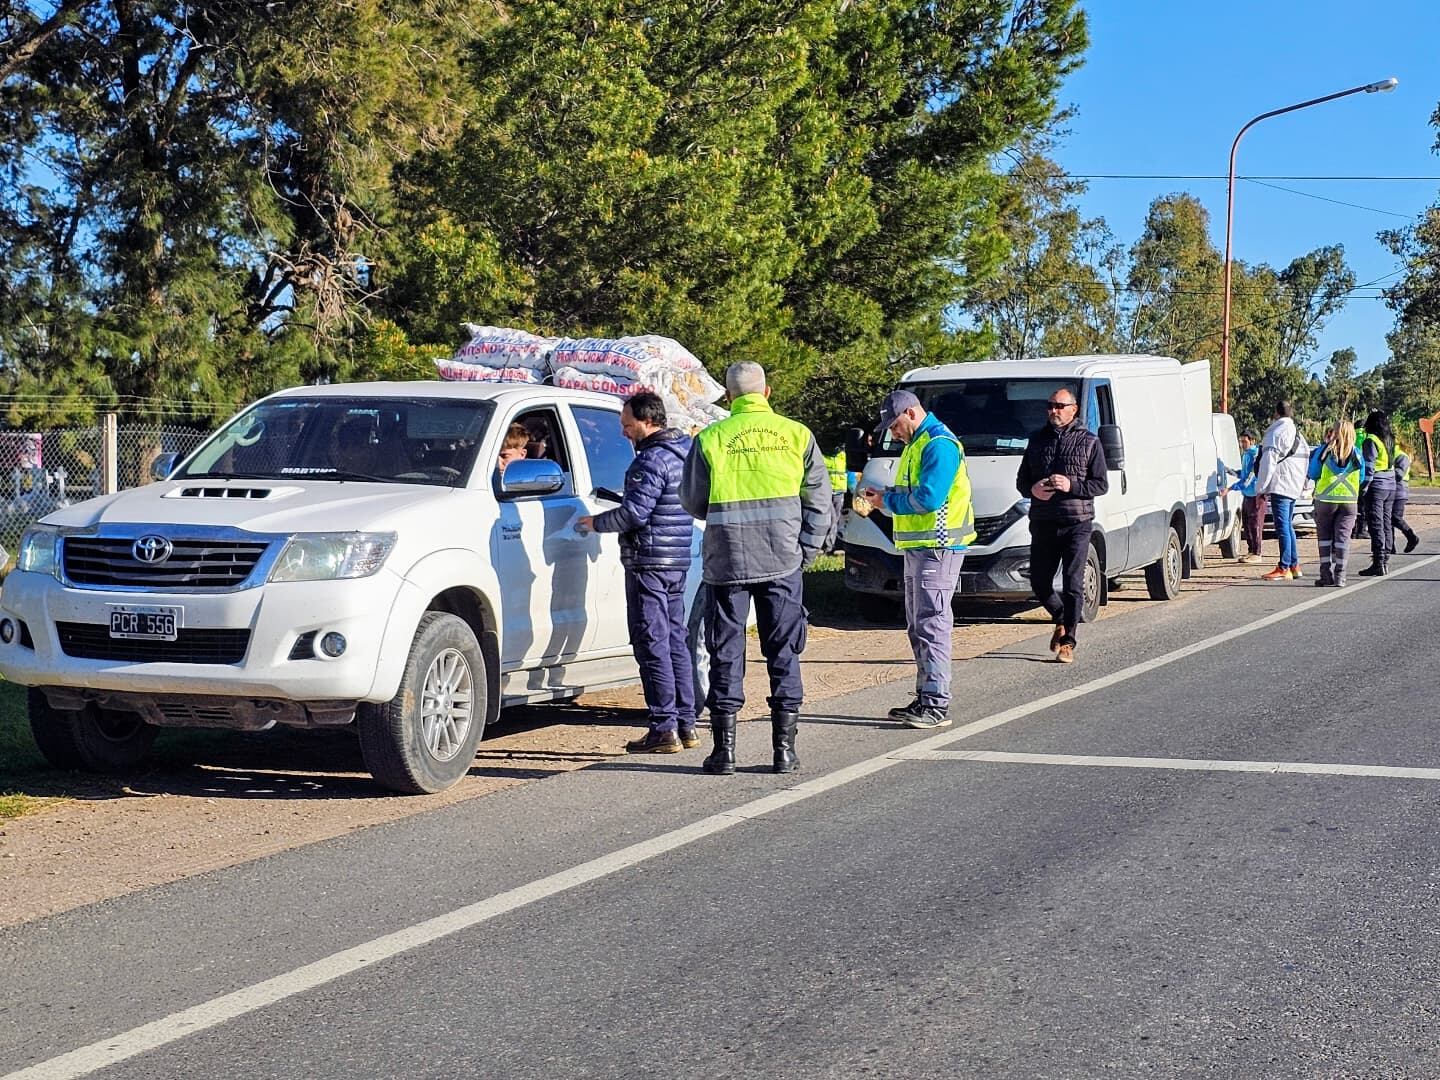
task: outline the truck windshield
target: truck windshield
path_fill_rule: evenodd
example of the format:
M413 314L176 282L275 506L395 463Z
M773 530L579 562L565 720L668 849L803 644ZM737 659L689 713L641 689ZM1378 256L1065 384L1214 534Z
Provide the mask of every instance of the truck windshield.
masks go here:
M916 382L904 384L905 388L913 391L927 411L932 412L959 437L968 456L1018 456L1023 454L1030 434L1046 424L1046 403L1051 393L1060 385L1071 385L1062 380L1020 379L978 379L952 382Z
M489 401L327 396L310 398L288 397L259 403L228 422L174 476L180 478L309 479L414 484L454 487L464 484L494 407Z

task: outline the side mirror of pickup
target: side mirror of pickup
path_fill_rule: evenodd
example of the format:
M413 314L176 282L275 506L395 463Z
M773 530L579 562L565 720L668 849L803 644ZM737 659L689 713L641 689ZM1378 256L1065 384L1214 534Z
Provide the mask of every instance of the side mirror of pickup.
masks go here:
M1113 470L1122 470L1125 466L1125 459L1123 438L1120 426L1112 424L1099 426L1098 436L1106 459L1107 467Z
M177 465L180 455L173 452L166 452L158 455L152 462L150 466L150 474L152 479L156 481L162 481L169 478Z
M565 476L557 462L547 459L527 459L512 460L497 478L497 494L503 496L536 495L552 494L561 490L565 484Z

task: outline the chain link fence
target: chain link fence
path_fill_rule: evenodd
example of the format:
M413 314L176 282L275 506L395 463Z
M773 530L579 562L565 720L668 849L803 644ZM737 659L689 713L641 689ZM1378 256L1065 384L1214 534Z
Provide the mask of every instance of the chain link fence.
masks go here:
M210 432L186 427L148 426L117 426L113 421L97 427L30 432L0 429L0 545L12 559L24 528L52 511L115 490L151 483L151 465L161 454L174 452L183 457L198 447Z

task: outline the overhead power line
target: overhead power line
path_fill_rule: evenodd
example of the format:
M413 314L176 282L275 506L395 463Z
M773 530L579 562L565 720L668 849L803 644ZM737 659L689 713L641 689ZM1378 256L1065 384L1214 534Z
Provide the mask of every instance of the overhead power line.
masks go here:
M1381 181L1412 182L1440 182L1440 176L1333 175L1237 175L1236 180L1269 181ZM1067 178L1083 180L1191 180L1228 181L1228 174L1096 174L1064 173Z

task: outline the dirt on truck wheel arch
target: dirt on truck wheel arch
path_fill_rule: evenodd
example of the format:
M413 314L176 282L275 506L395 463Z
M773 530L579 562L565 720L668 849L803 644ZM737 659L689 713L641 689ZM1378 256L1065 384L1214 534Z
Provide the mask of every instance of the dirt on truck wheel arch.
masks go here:
M117 778L50 772L0 778L0 790L67 799L0 823L0 925L10 925L428 811L624 755L624 744L645 726L643 700L638 685L586 696L571 704L516 708L488 724L471 769L454 787L430 797L395 796L380 788L366 772L354 730L246 733L160 732L150 764ZM813 582L817 610L854 614L814 617L803 662L808 707L851 692L914 677L901 608L887 624L865 622L833 569ZM957 680L964 680L963 661L1025 639L1051 633L1044 611L1019 602L1012 605L971 605L954 634ZM1271 564L1242 565L1219 561L1213 548L1205 567L1181 583L1180 598L1259 578ZM1141 579L1128 578L1097 616L1103 621L1154 605ZM747 681L748 719L766 716L764 663L752 636ZM1429 502L1412 497L1407 516L1422 533L1440 524L1440 502ZM1301 563L1312 566L1318 557L1313 536L1300 538Z

